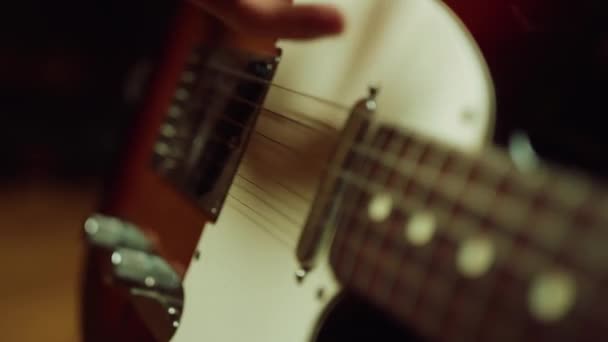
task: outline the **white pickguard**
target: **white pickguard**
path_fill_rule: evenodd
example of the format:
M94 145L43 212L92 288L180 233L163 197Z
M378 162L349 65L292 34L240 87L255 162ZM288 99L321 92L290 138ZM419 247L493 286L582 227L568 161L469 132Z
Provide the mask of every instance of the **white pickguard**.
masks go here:
M299 268L294 254L298 238L307 216L322 171L341 126L348 115L346 111L273 87L264 106L279 115L264 110L217 224L206 226L199 244L201 258L191 263L184 282L186 302L181 325L172 341L226 341L267 342L308 341L312 339L322 313L340 289L326 263L321 263L300 285L293 274ZM485 144L493 123L494 92L485 65L474 43L462 25L442 3L430 0L332 0L347 13L347 33L341 37L306 43L282 42L284 54L274 83L349 106L366 95L366 87L372 83L381 87L378 103L378 120L410 129L473 153ZM324 290L323 299L316 298L320 287Z

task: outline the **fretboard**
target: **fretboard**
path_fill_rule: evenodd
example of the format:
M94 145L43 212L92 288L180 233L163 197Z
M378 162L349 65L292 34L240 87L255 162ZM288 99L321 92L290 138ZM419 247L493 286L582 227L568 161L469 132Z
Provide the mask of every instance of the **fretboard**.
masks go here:
M608 194L600 183L583 175L548 166L522 172L503 151L492 149L477 157L472 157L427 139L381 126L365 141L360 141L352 147L342 167L330 170L337 179L334 200L318 224L337 229L331 253L331 263L339 280L388 310L424 335L437 339L492 340L517 340L537 338L543 340L583 340L595 336L608 321L608 300L599 292L605 283L608 267Z

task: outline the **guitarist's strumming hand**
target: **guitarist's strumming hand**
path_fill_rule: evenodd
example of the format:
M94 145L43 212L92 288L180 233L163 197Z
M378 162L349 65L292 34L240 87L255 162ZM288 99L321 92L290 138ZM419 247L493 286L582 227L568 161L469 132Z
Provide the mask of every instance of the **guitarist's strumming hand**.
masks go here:
M294 5L292 0L190 0L220 19L228 26L235 30L254 36L273 38L300 39L309 39L341 33L344 26L344 20L341 14L335 7L327 5L306 4Z

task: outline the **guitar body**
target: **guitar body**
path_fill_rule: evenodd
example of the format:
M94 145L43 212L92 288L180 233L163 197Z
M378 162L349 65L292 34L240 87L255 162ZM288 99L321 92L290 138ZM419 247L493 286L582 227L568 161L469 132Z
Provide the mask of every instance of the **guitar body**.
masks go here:
M213 219L214 213L202 209L189 197L180 192L172 183L160 176L152 166L152 161L159 138L159 131L167 117L167 112L176 100L176 85L183 83L184 69L199 45L218 46L270 55L276 54L275 42L246 38L226 32L217 21L189 2L181 1L174 13L167 13L172 17L164 44L164 54L152 62L153 70L149 79L127 81L134 89L143 89L142 100L124 142L125 148L119 157L119 162L107 182L99 211L104 216L115 218L133 225L144 234L141 238L148 241L135 243L141 245L161 243L151 247L151 253L169 261L175 272L180 273L194 255L198 239L205 223ZM129 293L115 287L106 266L110 260L110 248L92 243L89 249L85 267L83 297L83 338L87 341L152 341L157 339L146 325L129 299ZM125 246L119 242L115 247ZM154 318L152 325L158 324Z
M271 88L254 134L240 167L219 220L205 228L198 246L202 256L191 263L184 281L186 304L182 324L172 341L315 341L326 319L342 299L343 290L330 267L327 250L318 265L300 282L295 275L300 266L296 257L296 247L320 181L349 111L340 109L289 93L279 88ZM284 87L308 93L349 107L365 96L368 86L378 86L378 121L413 130L473 154L490 141L494 120L494 91L487 67L472 37L448 7L436 1L345 1L332 1L346 12L348 28L344 36L311 43L282 43L283 55L275 82ZM372 321L372 312L366 312L360 323ZM359 330L352 326L354 337L362 338ZM280 113L289 119L282 118L272 113Z
M332 0L347 16L347 28L344 36L305 43L279 42L282 53L276 75L257 83L269 85L263 104L255 103L261 110L245 140L235 168L224 173L231 179L225 198L204 212L164 177L150 167L150 157L168 109L172 106L193 47L214 37L211 46L229 46L274 57L274 42L259 42L212 30L216 25L187 3L176 17L176 29L145 106L133 131L131 143L100 212L124 219L157 236L162 244L159 255L187 266L182 285L183 310L171 333L152 333L155 322L145 324L145 309L136 309L124 294L105 284L98 266L109 261L111 256L92 248L88 262L85 292L85 337L87 341L107 341L169 339L173 341L317 341L359 339L401 340L416 337L418 332L440 339L472 340L465 330L438 329L446 322L435 320L427 310L420 317L399 311L400 297L388 304L381 300L344 268L330 233L316 239L312 229L319 221L319 209L329 202L343 203L340 194L323 197L337 157L349 132L352 117L358 116L362 106L373 113L373 126L411 132L434 143L449 147L469 159L482 155L494 142L507 145L515 127L528 132L533 139L539 133L552 155L560 155L555 139L548 139L539 123L547 99L561 91L564 97L568 90L547 86L537 100L532 92L551 74L551 66L563 66L567 58L548 61L549 55L542 54L545 26L534 6L506 1L368 1ZM351 209L363 216L385 211L386 203L375 209L362 206ZM367 263L351 262L349 268L377 272ZM569 163L593 165L580 160L584 156L572 152ZM394 268L395 259L390 257L373 259ZM513 118L524 117L532 124L520 128ZM348 245L344 226L335 240ZM493 339L516 340L522 336L505 334ZM365 93L369 86L377 87L370 96ZM411 294L423 304L428 298ZM594 146L579 140L575 146ZM235 73L234 68L224 68L222 72ZM233 74L249 80L252 75ZM367 181L381 176L372 173ZM323 230L334 230L329 223Z

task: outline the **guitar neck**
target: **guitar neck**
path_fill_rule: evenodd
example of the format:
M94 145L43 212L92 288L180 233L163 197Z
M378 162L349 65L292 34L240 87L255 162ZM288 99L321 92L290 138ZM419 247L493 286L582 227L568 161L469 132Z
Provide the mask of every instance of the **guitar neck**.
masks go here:
M336 231L331 253L331 263L339 280L419 329L422 334L437 338L453 337L490 339L497 336L518 338L540 336L581 336L581 327L587 327L605 319L605 315L597 316L605 303L595 297L608 268L604 261L608 254L599 244L608 237L608 197L604 187L587 176L532 163L524 143L515 143L510 157L504 150L492 149L474 157L413 134L409 134L380 125L352 145L342 165L329 170L335 179L333 191L336 195L315 224L321 227L335 227ZM535 166L527 171L517 165Z

